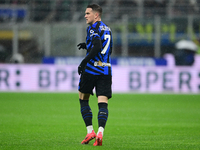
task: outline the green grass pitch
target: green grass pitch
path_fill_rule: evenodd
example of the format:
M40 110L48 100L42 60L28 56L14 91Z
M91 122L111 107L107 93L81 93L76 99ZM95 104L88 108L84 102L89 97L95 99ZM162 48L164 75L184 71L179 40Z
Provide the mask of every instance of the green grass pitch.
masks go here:
M163 149L178 150L189 149L200 150L200 95L174 94L113 94L113 98L109 100L109 115L104 134L103 143L103 147L93 147L94 140L87 145L80 145L86 134L86 129L80 113L80 107L78 98L78 94L70 93L0 93L0 149L3 150L80 150L100 149L107 150L122 150ZM98 126L97 119L98 107L96 97L92 96L90 100L90 104L93 112L93 122L95 131L97 131Z

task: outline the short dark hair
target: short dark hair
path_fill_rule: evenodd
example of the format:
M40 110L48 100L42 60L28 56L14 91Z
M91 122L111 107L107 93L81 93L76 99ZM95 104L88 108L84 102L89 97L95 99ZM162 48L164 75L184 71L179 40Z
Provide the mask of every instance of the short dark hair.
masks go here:
M100 6L97 4L90 4L86 7L89 8L90 8L94 11L98 12L101 18L102 14L102 10L101 6Z

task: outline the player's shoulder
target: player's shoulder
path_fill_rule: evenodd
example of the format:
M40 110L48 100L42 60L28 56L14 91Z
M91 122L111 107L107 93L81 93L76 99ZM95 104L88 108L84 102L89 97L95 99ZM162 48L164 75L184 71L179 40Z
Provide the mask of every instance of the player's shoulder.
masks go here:
M87 31L88 36L93 37L99 36L99 32L97 28L94 27L96 26L92 26L95 24L88 26Z
M87 32L89 33L93 32L97 32L98 30L97 26L94 24L87 27Z
M110 27L106 24L102 22L101 23L99 26L99 29L102 31L111 31Z
M88 32L91 30L91 26L88 26L86 30Z
M92 28L98 29L100 24L102 23L102 21L98 21L91 25Z

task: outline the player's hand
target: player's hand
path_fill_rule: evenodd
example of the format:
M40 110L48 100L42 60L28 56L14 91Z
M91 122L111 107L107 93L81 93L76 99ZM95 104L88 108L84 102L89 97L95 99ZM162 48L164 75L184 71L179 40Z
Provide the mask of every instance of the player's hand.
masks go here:
M83 73L85 70L87 64L87 60L83 59L79 66L78 67L78 73L79 75Z
M84 69L80 64L78 67L78 73L79 75L83 73Z
M77 46L79 50L82 49L86 49L86 43L79 43Z
M86 67L81 65L81 63L78 67L78 73L79 75L83 73L85 68Z

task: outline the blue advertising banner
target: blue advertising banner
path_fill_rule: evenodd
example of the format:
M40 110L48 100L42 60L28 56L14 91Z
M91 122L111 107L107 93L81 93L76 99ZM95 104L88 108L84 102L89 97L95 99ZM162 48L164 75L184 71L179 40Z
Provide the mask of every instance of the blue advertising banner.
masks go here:
M7 7L3 8L5 7L0 7L0 17L4 17L11 18L13 17L18 18L25 18L26 17L28 12L26 11L28 10L22 7Z
M159 58L141 57L115 57L110 60L112 60L111 63L112 65L123 66L167 66L167 60L163 58ZM47 64L66 65L79 65L82 60L85 57L44 57L43 60L43 64Z

